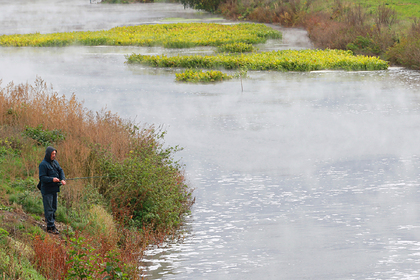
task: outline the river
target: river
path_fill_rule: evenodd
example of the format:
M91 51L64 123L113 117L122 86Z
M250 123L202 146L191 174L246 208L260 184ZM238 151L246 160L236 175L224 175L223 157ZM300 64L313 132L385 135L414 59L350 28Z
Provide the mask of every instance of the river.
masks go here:
M3 86L9 83L33 82L38 75L61 94L68 96L74 93L91 110L107 109L138 122L160 126L167 131L165 141L169 146L179 145L185 149L176 155L184 163L189 184L194 188L196 202L184 226L185 234L183 241L147 250L142 266L149 279L420 279L420 195L419 190L420 144L420 72L393 67L385 71L362 72L324 71L299 73L249 72L246 79L213 84L186 84L175 82L175 74L181 69L162 69L124 64L125 55L133 53L212 53L212 48L197 48L186 50L169 50L160 48L116 47L67 47L63 48L0 48L0 78ZM229 22L216 16L183 8L180 4L99 5L84 1L18 0L0 2L0 33L7 34L17 33L107 29L119 25L181 21ZM304 31L284 29L285 41L271 41L259 49L295 49L311 47Z

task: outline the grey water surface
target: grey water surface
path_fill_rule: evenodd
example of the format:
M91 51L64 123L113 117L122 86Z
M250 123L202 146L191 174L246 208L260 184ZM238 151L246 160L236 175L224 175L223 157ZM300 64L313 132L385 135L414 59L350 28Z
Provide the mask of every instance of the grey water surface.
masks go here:
M91 110L97 111L105 107L125 118L133 119L140 123L161 126L167 131L166 142L169 146L179 145L185 149L176 155L184 163L189 184L195 189L196 202L185 224L185 237L181 242L165 244L160 248L151 247L146 253L142 265L148 279L420 279L420 144L420 72L395 67L385 71L363 72L328 71L298 73L264 72L249 72L246 79L213 84L186 84L175 82L175 74L182 69L162 69L125 64L125 55L133 53L172 54L213 53L213 48L197 48L186 50L171 50L160 48L119 47L68 47L64 48L0 48L0 78L4 87L8 82L32 84L38 75L61 94L68 96L74 93ZM171 18L184 18L188 20L226 22L206 13L183 9L182 5L165 3L111 6L80 1L0 1L0 32L4 34L104 29L127 24L162 23ZM312 48L302 30L283 30L287 37L282 41L271 41L260 49Z

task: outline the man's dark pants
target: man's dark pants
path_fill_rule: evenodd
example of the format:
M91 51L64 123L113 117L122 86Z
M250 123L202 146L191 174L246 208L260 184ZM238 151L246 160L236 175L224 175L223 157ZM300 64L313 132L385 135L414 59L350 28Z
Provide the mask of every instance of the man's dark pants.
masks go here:
M57 209L57 193L53 193L49 194L44 194L43 197L43 201L45 218L47 225L48 228L51 228L55 226L55 213Z

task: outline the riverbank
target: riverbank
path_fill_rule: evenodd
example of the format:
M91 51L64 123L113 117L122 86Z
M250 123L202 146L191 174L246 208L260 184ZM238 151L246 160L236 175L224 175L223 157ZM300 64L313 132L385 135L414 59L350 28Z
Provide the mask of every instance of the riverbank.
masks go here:
M142 273L136 268L142 252L148 244L158 244L175 233L194 202L191 189L186 185L182 165L173 159L173 155L179 148L173 147L163 148L163 132L152 126L140 127L108 111L90 112L74 96L69 99L60 96L39 79L33 84L9 85L0 89L0 218L2 222L0 229L0 273L15 279L57 279L79 277L84 274L97 278L122 276L114 279L138 279ZM44 232L42 197L36 186L38 179L38 165L48 145L54 146L58 151L58 159L69 180L67 186L62 186L56 218L61 232L59 237ZM61 116L53 119L47 116ZM83 178L76 181L70 178Z
M410 9L411 5L418 5L414 1L407 3L400 1L394 1L390 4L383 1L377 2L367 1L321 1L317 0L307 1L273 1L269 0L259 1L236 0L232 1L212 1L178 0L185 6L217 13L231 20L248 21L278 24L287 27L300 27L306 29L310 39L316 48L350 50L357 54L378 56L396 65L400 65L413 69L420 69L420 52L416 46L420 40L420 22L415 18L420 16L420 11L416 9Z

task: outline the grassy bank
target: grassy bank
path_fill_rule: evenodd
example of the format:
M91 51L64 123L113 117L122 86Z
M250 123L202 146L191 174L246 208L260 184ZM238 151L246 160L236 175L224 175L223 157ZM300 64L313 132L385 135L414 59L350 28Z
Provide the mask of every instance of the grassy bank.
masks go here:
M137 264L142 251L148 244L157 243L170 236L178 229L193 203L192 191L186 184L182 166L172 159L177 147L164 148L163 132L151 126L142 127L107 111L91 112L73 97L67 98L59 96L39 78L34 84L10 85L0 88L0 276L5 274L6 279L82 279L81 275L88 275L94 279L101 279L108 275L112 279L139 279ZM90 177L94 178L69 181L59 194L59 208L56 219L61 230L60 237L51 236L44 231L42 200L40 192L36 189L39 162L43 159L46 145L53 145L58 151L58 159L68 178Z

